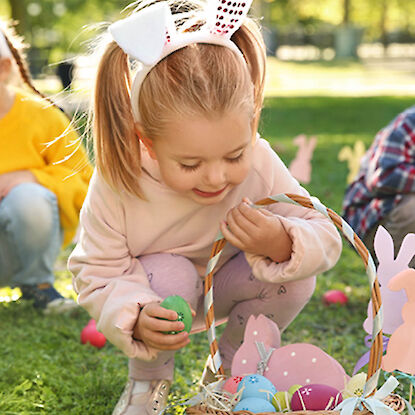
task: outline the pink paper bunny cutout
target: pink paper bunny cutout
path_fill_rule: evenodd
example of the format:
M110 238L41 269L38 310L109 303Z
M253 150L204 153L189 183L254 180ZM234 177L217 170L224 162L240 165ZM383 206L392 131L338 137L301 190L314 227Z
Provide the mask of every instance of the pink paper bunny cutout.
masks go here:
M415 234L407 234L404 238L396 258L394 258L394 243L391 236L384 227L379 226L374 239L374 248L379 264L377 270L377 274L380 285L380 289L384 314L383 332L386 334L391 334L403 323L401 312L403 304L408 300L404 290L396 291L389 289L388 284L392 277L404 270L408 270L408 266L415 253ZM366 332L370 334L372 333L373 316L372 311L372 304L370 300L368 307L368 316L363 325Z
M294 138L293 142L299 147L296 156L289 166L289 171L299 182L304 183L309 183L311 179L311 161L314 149L316 145L317 140L315 136L310 137L308 141L306 136L302 134Z
M232 376L237 376L257 373L258 367L258 363L261 361L258 349L255 342L263 342L266 348L279 348L281 339L280 331L276 323L261 314L257 316L251 315L248 320L245 329L243 342L233 357L231 370Z
M262 375L269 379L279 391L286 391L295 384L305 385L310 384L327 384L342 391L348 378L342 366L334 359L318 347L305 343L300 343L279 347L280 341L280 333L276 324L261 314L257 318L250 316L245 330L244 341L233 357L231 372L232 376L242 376L258 372L262 365L258 347L256 342L262 342L267 352L272 351L269 358L263 367Z
M398 370L410 374L415 374L415 269L407 269L394 276L388 283L388 288L393 291L405 289L407 295L408 301L403 305L402 310L403 324L397 328L390 338L388 345L386 354L383 358L382 365L382 369L388 372Z

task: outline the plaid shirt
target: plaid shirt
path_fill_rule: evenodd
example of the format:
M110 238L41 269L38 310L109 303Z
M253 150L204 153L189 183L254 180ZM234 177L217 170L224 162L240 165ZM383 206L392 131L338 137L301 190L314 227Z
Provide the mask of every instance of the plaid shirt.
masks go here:
M362 159L360 170L354 182L347 188L343 204L343 217L362 239L367 232L388 214L401 200L403 194L415 193L415 105L397 116L391 123L377 134L373 143Z

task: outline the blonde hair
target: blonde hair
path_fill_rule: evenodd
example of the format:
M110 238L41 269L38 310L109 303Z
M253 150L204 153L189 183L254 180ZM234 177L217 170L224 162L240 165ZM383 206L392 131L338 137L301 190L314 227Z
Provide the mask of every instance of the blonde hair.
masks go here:
M239 48L245 58L246 64L231 50L222 46L206 44L192 44L169 55L155 66L144 80L140 90L139 107L142 127L146 136L151 139L159 138L170 121L190 115L202 115L206 117L220 116L230 111L245 109L252 118L252 125L256 132L262 107L265 75L265 47L258 26L248 17L243 25L235 32L231 39ZM102 57L99 66L95 85L94 118L93 124L96 165L101 175L115 190L122 191L144 198L138 179L141 173L140 150L140 143L135 131L130 98L131 76L128 57L115 42L110 42Z

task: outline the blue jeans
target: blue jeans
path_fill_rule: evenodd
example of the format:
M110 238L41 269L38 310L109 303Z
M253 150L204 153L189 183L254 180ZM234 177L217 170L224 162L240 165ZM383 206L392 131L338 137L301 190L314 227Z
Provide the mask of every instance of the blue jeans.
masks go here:
M24 285L35 285L43 283L53 284L54 280L53 267L60 250L62 241L62 233L60 225L59 212L56 196L49 190L39 184L31 183L24 183L14 187L0 203L0 286L9 286L14 287Z

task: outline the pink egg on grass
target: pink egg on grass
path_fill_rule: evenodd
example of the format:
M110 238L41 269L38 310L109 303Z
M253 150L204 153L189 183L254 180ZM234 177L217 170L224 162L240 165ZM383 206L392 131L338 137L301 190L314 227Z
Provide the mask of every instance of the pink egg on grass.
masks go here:
M95 347L100 348L104 347L105 343L106 343L106 339L104 335L96 329L96 324L94 319L91 319L81 332L80 338L82 344L90 343L91 345Z
M322 302L327 306L333 304L337 304L344 305L348 302L348 298L344 292L340 290L330 290L326 292L325 292L322 297Z
M323 410L331 410L339 404L342 400L342 395L338 390L330 386L321 384L309 384L311 385L304 386L300 388L293 394L290 407L292 411L314 410L318 411Z
M232 394L235 394L237 391L238 384L240 383L243 378L242 376L234 376L229 378L225 381L225 382L223 386L223 390L228 392Z

